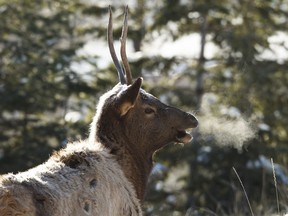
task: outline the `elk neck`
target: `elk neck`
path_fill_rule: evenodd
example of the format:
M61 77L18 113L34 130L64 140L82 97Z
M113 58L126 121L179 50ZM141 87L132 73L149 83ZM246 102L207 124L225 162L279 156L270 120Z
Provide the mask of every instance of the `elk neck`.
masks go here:
M127 136L123 132L120 128L117 122L113 121L108 123L106 118L106 122L101 122L101 118L97 125L98 125L95 136L97 142L101 143L106 149L109 149L111 154L115 156L115 158L121 167L124 173L127 178L133 185L137 195L137 198L142 202L145 196L145 191L150 173L153 165L152 157L154 152L148 153L139 148L141 146L145 146L145 143L138 143L142 141L137 139L137 142L131 142Z
M146 188L148 180L152 167L153 164L152 159L152 155L146 155L135 148L135 145L137 145L140 143L130 143L126 142L126 145L114 153L112 150L111 153L115 155L125 175L135 188L138 199L142 202L144 200Z

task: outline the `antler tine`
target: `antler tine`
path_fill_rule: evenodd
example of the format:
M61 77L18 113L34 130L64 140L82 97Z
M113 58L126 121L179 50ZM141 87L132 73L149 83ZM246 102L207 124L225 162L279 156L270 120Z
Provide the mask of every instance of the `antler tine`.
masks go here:
M128 27L128 6L126 6L125 9L124 21L122 29L122 32L120 40L121 42L121 46L120 50L122 62L124 66L125 70L126 77L127 83L127 85L132 83L132 77L130 69L128 60L126 54L126 42Z
M109 7L109 21L107 34L108 40L108 44L111 56L113 60L114 64L116 67L118 74L119 79L121 83L122 84L126 84L126 80L125 79L123 70L120 64L116 54L115 51L113 41L113 37L112 20L112 10L110 4Z

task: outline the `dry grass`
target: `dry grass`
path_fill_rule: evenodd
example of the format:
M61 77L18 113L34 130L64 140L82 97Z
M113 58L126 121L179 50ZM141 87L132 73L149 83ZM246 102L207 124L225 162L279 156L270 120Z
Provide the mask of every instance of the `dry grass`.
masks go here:
M277 181L273 159L271 158L272 171L275 190L275 195L276 207L275 202L271 205L271 200L273 200L273 197L268 197L264 195L261 199L259 203L251 203L248 196L244 185L237 171L234 167L232 168L240 184L241 189L235 191L235 204L231 213L226 213L222 212L220 213L216 213L204 208L195 209L189 208L184 216L244 216L261 216L288 216L288 189L286 185L278 184ZM243 201L243 195L246 201L246 207Z
M287 192L287 188L282 187L283 190L279 189L275 172L275 169L273 159L271 158L272 171L274 184L275 190L275 196L277 208L277 210L269 205L265 205L265 203L262 203L262 206L259 211L256 206L257 211L256 215L271 216L288 216L287 197L288 196ZM233 171L234 171L239 181L244 194L247 202L248 208L249 206L250 215L253 216L255 215L248 196L246 192L245 187L242 182L242 181L235 168L233 166ZM282 192L282 196L284 199L284 203L280 203L278 191ZM247 213L239 212L235 212L235 216L247 215ZM283 210L281 210L280 206L283 206ZM286 204L285 202L286 199Z

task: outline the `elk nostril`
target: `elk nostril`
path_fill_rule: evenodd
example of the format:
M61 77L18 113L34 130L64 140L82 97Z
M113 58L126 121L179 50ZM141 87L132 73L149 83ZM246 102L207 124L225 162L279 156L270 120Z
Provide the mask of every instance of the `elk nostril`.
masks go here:
M193 115L189 113L187 113L187 117L190 121L192 123L192 127L195 128L198 126L198 122L197 118Z
M195 117L194 122L195 129L199 124L199 123L197 119Z

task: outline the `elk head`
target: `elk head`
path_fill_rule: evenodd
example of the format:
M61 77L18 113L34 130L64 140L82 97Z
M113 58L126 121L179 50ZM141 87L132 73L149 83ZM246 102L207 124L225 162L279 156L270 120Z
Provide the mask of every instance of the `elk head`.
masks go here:
M120 82L111 90L102 96L99 101L96 114L93 121L89 138L91 142L99 142L116 154L119 149L125 148L129 149L137 155L143 155L148 158L158 149L171 142L188 143L193 137L185 130L197 127L198 123L197 119L191 114L182 111L178 109L164 104L155 97L141 89L142 78L138 78L133 82L126 54L125 46L128 27L127 22L128 8L125 9L125 15L121 38L121 57L124 68L122 67L115 53L113 42L112 25L112 17L111 6L109 9L108 42L112 58L118 72Z

